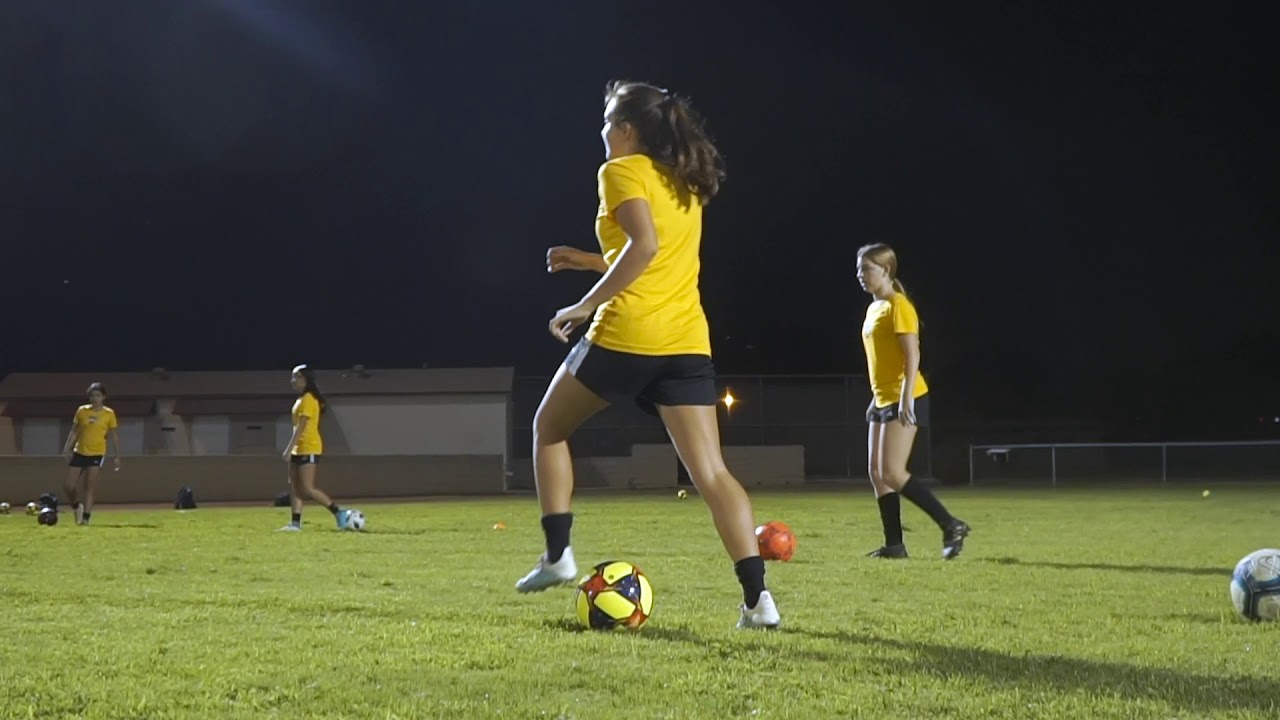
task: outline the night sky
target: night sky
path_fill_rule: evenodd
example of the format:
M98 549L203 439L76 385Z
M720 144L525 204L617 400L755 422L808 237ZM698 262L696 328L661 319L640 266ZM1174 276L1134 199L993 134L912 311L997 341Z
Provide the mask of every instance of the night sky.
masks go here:
M982 412L1081 414L1111 408L1280 414L1275 357L1280 350L1277 66L1272 23L1225 8L1105 7L1084 12L1062 3L886 3L818 14L806 3L581 3L447 3L226 0L9 1L0 12L0 238L4 316L0 371L286 368L302 360L324 367L515 365L521 374L549 375L565 351L544 330L553 309L576 300L591 278L544 273L544 249L557 243L592 248L602 89L610 78L649 80L692 97L727 158L728 180L706 216L702 286L721 372L864 372L858 332L866 303L853 274L857 246L883 240L899 248L902 276L922 315L924 367L937 391Z

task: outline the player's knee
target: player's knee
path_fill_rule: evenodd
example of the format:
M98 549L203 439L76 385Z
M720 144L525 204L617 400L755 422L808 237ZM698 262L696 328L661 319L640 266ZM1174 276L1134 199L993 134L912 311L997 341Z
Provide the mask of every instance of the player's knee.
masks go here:
M702 494L713 494L723 488L731 487L738 484L736 479L723 463L706 463L694 466L686 465L691 479Z
M880 480L882 484L895 491L900 490L910 478L910 474L904 469L893 469L885 472Z
M557 444L568 440L568 434L552 412L545 412L541 406L535 415L533 427L533 446Z
M867 469L868 478L869 478L873 485L878 487L883 484L879 467L875 464L869 463Z

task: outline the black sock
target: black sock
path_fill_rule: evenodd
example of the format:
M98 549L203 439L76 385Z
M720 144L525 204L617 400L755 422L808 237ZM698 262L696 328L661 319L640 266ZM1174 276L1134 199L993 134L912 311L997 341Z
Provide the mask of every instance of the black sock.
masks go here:
M927 486L917 482L913 479L909 479L898 492L929 515L939 527L945 530L954 520L951 515Z
M90 515L91 513L87 511L83 513L83 521L88 522L90 519Z
M295 525L300 525L301 519L302 514L298 512L293 512L291 518L291 523Z
M760 596L766 589L765 582L765 567L763 559L759 555L745 558L735 563L734 568L739 581L742 586L744 602L747 608L755 608L759 602Z
M336 516L341 510L341 509L336 502L331 504L327 507L329 511Z
M542 516L541 521L544 532L546 544L546 560L550 563L559 562L565 550L570 544L570 533L573 517L572 513L556 513Z
M903 544L903 531L901 522L900 501L900 496L897 491L884 494L877 498L878 505L883 527L886 547Z

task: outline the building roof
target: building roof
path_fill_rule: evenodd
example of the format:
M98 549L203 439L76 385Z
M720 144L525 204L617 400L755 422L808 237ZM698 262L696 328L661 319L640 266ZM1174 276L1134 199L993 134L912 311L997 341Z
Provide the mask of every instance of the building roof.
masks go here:
M72 418L78 407L84 404L82 400L24 399L3 403L3 408L0 412L0 416L14 419L35 418ZM144 417L152 415L155 411L156 402L152 399L125 399L108 402L105 406L111 408L118 417Z
M108 392L108 404L118 403L121 399L190 398L253 398L293 396L288 369L261 371L80 373L11 373L0 382L0 402L26 400L83 402L85 389L93 382L101 382ZM325 396L378 395L472 394L510 393L515 370L508 368L372 369L359 372L336 370L317 370L317 382Z

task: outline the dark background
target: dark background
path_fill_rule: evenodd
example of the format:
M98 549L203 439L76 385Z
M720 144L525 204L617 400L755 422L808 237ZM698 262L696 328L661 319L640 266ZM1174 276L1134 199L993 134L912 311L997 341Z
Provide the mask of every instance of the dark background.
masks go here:
M515 365L522 374L550 374L564 351L544 331L551 311L576 299L590 279L544 274L545 247L565 243L591 249L602 88L612 78L648 79L692 97L728 160L729 180L707 214L702 285L722 372L864 372L858 331L866 302L853 277L857 246L885 240L900 250L901 274L922 312L924 360L941 418L1089 418L1127 436L1273 433L1280 403L1273 367L1280 340L1277 312L1277 51L1271 22L1235 7L1103 6L1081 11L1060 3L885 3L840 10L802 3L363 3L304 0L9 1L0 9L0 239L4 302L0 371L286 368L303 361L324 367Z

